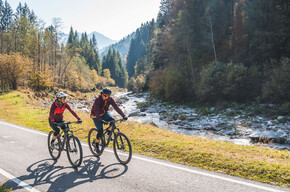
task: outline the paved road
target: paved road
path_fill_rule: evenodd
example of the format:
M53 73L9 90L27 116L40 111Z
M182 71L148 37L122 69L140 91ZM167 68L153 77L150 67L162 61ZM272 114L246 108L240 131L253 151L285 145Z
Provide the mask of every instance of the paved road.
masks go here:
M100 158L92 156L86 143L82 143L84 154L84 159L82 165L77 169L73 169L70 165L67 158L66 153L62 152L60 159L57 161L53 161L48 153L47 144L47 133L38 131L9 123L0 121L0 184L5 182L7 186L12 187L14 191L81 191L122 191L126 192L135 191L164 191L169 192L173 191L200 192L243 192L290 191L290 188L284 188L239 178L186 166L135 154L128 165L122 165L118 163L111 149L107 149Z

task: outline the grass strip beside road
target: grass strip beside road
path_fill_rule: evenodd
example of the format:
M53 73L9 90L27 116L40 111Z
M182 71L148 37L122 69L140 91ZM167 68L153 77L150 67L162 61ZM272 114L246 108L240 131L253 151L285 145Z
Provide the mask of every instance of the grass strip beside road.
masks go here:
M121 131L125 133L129 138L133 148L133 152L187 165L193 166L228 174L262 182L290 187L290 152L286 150L281 151L260 146L243 146L225 142L192 136L172 132L150 125L127 121L119 124ZM43 131L49 132L51 129L48 124L49 108L43 108L39 106L35 100L31 100L26 94L16 91L0 96L0 119L17 124ZM93 122L87 113L77 111L77 114L82 118L83 122L81 125L71 125L77 136L83 141L87 142L88 131L94 126ZM66 121L74 121L75 119L67 110L64 115Z
M12 189L11 188L7 188L3 186L0 186L0 192L12 192Z

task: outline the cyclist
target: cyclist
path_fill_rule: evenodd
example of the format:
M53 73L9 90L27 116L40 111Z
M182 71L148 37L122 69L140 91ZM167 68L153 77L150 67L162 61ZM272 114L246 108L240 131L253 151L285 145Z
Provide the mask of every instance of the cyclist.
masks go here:
M91 110L91 116L98 131L97 138L93 142L94 148L95 146L97 151L99 148L98 146L100 142L100 138L102 137L103 133L103 125L104 121L110 121L114 120L112 116L108 111L110 105L112 105L115 110L122 116L124 120L127 120L128 118L118 106L113 98L110 96L112 92L111 89L107 88L104 88L101 93L95 100L93 106Z
M63 119L63 112L67 109L77 118L80 123L83 121L79 118L79 117L70 107L65 101L67 96L68 96L66 93L62 92L58 92L56 95L56 99L53 103L50 110L49 121L50 126L52 127L55 132L51 142L51 144L53 144L55 140L57 135L59 134L60 130L57 126L57 123L61 123L65 122ZM64 125L60 127L63 129L66 127Z

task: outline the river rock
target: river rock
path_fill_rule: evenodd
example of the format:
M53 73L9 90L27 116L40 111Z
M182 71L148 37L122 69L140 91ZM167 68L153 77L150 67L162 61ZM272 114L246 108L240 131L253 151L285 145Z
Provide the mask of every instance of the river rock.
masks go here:
M149 108L145 111L148 113L156 113L158 111L156 109L151 107L152 108Z
M236 131L234 130L230 130L223 132L223 134L228 135L235 135L236 133Z
M185 115L181 115L177 118L180 120L186 120L187 118Z
M131 113L127 116L129 117L136 116L140 116L140 112L136 111Z
M181 126L179 126L178 129L192 130L201 130L199 128L195 127Z
M279 130L276 132L272 131L256 132L250 135L249 136L250 139L257 142L261 142L260 141L268 143L271 142L281 143L284 144L287 140L287 136L286 132L282 131L283 130Z
M147 109L148 108L140 108L140 112L145 112Z
M190 121L194 121L199 119L198 116L190 116L186 118L188 119L186 120Z

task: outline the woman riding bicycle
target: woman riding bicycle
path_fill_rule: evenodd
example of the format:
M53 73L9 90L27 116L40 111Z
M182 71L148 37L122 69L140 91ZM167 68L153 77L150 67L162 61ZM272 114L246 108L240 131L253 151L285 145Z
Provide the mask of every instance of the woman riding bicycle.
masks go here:
M68 96L66 93L62 92L58 92L56 95L56 99L53 103L50 110L49 121L50 126L52 127L55 132L53 137L51 143L54 143L55 140L60 131L61 130L57 127L57 123L62 123L64 122L63 117L63 113L67 108L71 113L71 114L77 118L80 123L83 121L79 118L79 117L70 107L65 101L67 96ZM64 125L60 127L63 129L65 128Z
M102 137L103 133L103 124L104 122L114 120L112 116L108 111L110 105L112 105L115 110L122 116L124 120L127 120L128 118L118 106L113 98L111 97L110 96L112 92L111 89L107 88L104 88L101 93L95 100L93 106L91 110L91 116L98 131L97 137L95 141L96 149L98 149L98 145L100 142L100 138Z

